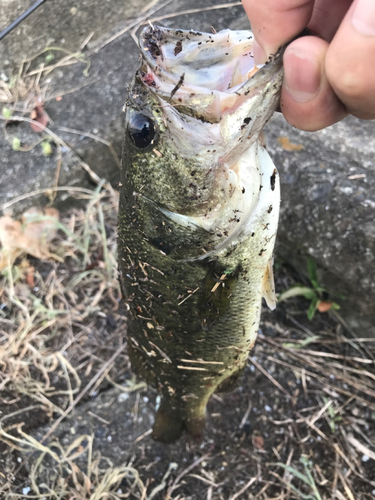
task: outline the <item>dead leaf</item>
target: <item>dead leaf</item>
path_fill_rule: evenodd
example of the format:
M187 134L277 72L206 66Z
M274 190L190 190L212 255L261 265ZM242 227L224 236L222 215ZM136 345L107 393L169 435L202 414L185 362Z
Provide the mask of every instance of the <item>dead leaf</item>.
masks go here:
M34 274L35 269L33 266L29 266L26 272L26 281L30 288L31 289L33 289L35 287Z
M40 259L54 258L56 260L62 261L62 259L49 251L49 244L56 235L59 212L53 208L48 208L44 210L33 207L22 214L21 221L15 220L9 216L4 216L0 218L0 241L2 245L2 249L0 253L0 271L9 265L12 265L16 258L23 254L28 254Z
M317 304L317 307L318 311L322 313L325 312L329 311L332 308L333 302L321 301Z
M264 450L264 440L262 436L258 435L253 437L253 443L256 448L260 450Z
M284 136L285 137L279 137L278 140L279 143L283 149L283 150L288 151L299 151L304 149L304 146L302 145L298 145L291 142L290 141L288 137Z
M49 118L42 104L37 104L30 114L30 118L39 123L30 123L31 128L36 132L39 133L43 132L49 121Z

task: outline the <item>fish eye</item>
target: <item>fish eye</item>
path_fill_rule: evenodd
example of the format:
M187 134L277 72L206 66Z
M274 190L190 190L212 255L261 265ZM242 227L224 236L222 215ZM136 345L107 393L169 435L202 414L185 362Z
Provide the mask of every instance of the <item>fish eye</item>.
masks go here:
M144 149L149 146L152 142L155 136L155 130L153 121L148 117L142 114L134 114L130 119L128 126L128 132L131 139L133 143L137 148Z

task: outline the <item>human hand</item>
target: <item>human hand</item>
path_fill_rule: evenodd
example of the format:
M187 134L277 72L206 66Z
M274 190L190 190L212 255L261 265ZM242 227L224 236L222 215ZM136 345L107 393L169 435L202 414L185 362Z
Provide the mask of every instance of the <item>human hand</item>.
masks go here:
M254 49L255 62L263 62L282 45L289 41L307 27L317 36L302 37L292 42L287 48L284 55L284 80L281 97L280 106L286 120L294 126L303 130L314 131L328 126L344 118L349 113L361 119L375 119L375 0L241 0L250 20L256 41Z

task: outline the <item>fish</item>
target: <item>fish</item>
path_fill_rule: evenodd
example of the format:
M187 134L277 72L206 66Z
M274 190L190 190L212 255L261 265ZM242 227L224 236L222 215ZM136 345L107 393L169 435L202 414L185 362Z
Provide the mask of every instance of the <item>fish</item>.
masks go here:
M276 304L272 262L278 223L280 199L279 174L266 150L262 130L279 104L283 76L282 50L270 57L266 64L258 67L253 63L253 32L224 30L214 34L149 25L140 35L139 44L141 55L140 65L129 88L125 108L125 134L120 191L118 234L119 270L122 291L128 310L128 351L133 371L161 394L152 433L156 442L173 443L184 433L201 440L204 432L207 402L213 393L230 391L237 386L257 336L263 296L271 310Z

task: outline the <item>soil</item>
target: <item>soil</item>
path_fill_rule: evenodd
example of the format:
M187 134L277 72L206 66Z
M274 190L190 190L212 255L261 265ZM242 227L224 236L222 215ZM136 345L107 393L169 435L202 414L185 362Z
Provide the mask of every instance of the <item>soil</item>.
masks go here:
M154 442L150 435L157 403L157 392L146 387L130 392L135 388L126 352L118 356L110 372L112 378L118 385L106 381L92 394L87 393L82 401L45 441L44 445L53 447L56 441L66 448L82 435L81 449L93 436L93 451L101 455L101 466L110 470L130 463L147 489L147 496L143 496L131 486L130 475L115 485L117 494L123 493L127 498L198 499L260 498L264 499L289 498L348 498L333 495L348 488L357 500L375 498L375 461L349 443L352 435L369 449L375 450L375 398L367 377L361 386L361 373L353 374L353 369L361 364L353 359L369 361L365 366L373 378L373 365L370 348L374 343L352 341L334 315L318 314L311 323L306 317L308 302L303 299L295 299L291 302L279 304L275 312L264 311L258 341L249 358L248 366L237 390L229 394L215 395L209 403L205 436L202 442L195 442L186 436L176 443L169 446ZM18 499L24 491L32 493L29 476L41 452L20 451L3 443L3 457L0 461L0 486L4 475ZM120 343L125 341L125 318L123 310L117 314L122 317L121 334L113 335L106 319L95 317L101 331L101 349L86 346L97 359L108 360ZM33 413L24 413L18 416L31 436L40 442L55 421L39 409ZM68 470L61 476L55 460L45 457L38 471L38 484L56 488L56 484L64 478L74 491L76 487ZM295 278L289 269L281 266L277 274L278 287L291 283ZM300 473L311 472L318 494L289 467L295 467ZM88 458L85 452L75 462L77 469L86 470ZM83 377L82 389L102 365L99 361L92 369L89 377ZM31 401L21 398L12 409L26 407ZM107 317L113 315L110 304L103 303L102 310ZM9 415L4 405L4 401L15 394L4 394L1 410ZM108 336L117 340L111 345L105 343ZM46 486L39 486L41 496L47 492ZM305 456L309 458L306 467L301 461ZM81 494L78 498L97 498ZM327 411L327 402L334 413Z

